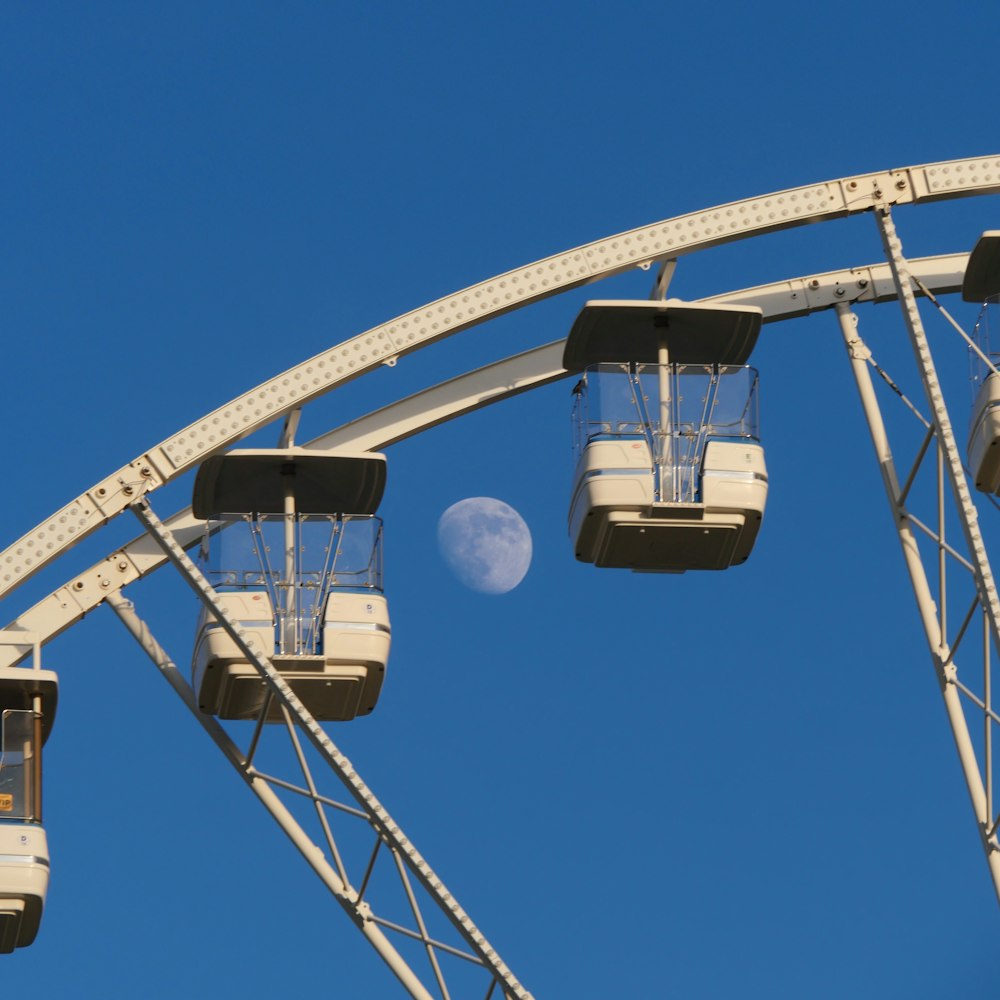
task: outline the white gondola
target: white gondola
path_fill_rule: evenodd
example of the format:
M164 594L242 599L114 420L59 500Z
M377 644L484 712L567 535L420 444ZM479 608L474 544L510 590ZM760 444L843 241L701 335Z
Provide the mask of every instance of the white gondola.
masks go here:
M58 684L55 672L36 669L0 668L0 954L32 944L39 929L49 881L49 858L46 835L42 823L42 747L51 729L57 704Z
M980 357L974 357L974 378L977 388L971 419L967 450L968 464L977 488L988 493L1000 493L1000 377L995 370L1000 359L1000 231L991 231L983 234L970 256L963 281L962 296L965 301L981 303L983 307L976 328L975 339L980 349L989 360L990 366ZM998 343L996 348L992 347L991 341Z
M757 428L757 373L745 365L759 332L762 315L757 307L712 307L671 301L599 301L587 303L570 332L564 354L564 367L584 374L575 390L576 466L568 525L577 559L601 566L676 573L692 569L722 569L747 560L757 536L766 503L767 473Z
M374 515L385 485L385 458L380 455L332 455L300 448L236 451L209 459L200 468L195 485L193 507L195 515L208 521L201 555L202 567L222 606L238 621L251 647L275 667L313 716L320 721L345 721L373 711L381 689L390 646L390 621L382 588L381 520ZM256 719L268 698L266 684L213 613L205 609L199 616L193 660L193 682L201 711L225 719ZM266 721L282 720L277 701L270 698Z

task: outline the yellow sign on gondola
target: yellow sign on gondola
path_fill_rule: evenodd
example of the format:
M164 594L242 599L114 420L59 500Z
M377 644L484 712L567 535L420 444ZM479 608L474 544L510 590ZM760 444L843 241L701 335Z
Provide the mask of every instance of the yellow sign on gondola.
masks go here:
M0 793L0 812L9 812L13 810L14 799L12 794L4 794Z

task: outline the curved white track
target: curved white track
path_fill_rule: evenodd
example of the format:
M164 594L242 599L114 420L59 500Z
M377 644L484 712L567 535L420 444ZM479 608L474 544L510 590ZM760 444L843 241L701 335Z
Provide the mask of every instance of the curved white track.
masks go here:
M564 341L560 340L468 373L414 395L328 432L308 443L311 448L377 451L454 418L571 375L561 365ZM44 644L70 627L113 594L165 564L163 552L144 534L112 553L96 565L66 583L6 627L37 633ZM774 323L834 308L838 303L883 302L897 298L887 263L806 276L715 296L702 301L758 305L764 312L764 323ZM911 260L911 272L934 294L958 292L969 254L962 253ZM204 525L187 509L174 514L166 523L182 546L188 547L199 542ZM13 666L28 655L22 648L0 645L0 666Z
M541 260L466 288L369 330L301 363L219 408L149 450L93 486L0 553L0 599L140 497L266 425L334 388L380 365L393 364L403 355L504 313L582 285L637 267L753 236L873 210L876 206L926 203L945 199L1000 192L1000 155L922 165L854 176L739 201L630 230Z

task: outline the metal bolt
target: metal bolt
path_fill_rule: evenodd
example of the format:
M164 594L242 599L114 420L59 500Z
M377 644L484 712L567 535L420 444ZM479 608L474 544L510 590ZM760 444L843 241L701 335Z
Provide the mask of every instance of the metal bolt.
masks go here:
M106 495L106 489L103 487L99 487L96 492L98 496L102 497Z
M100 582L100 587L103 589L108 589L111 585L111 581L106 578L102 578Z
M123 492L125 496L129 496L133 495L134 491L134 487L128 483L123 486Z
M120 559L117 563L117 569L121 572L125 572L128 568L128 562L124 559Z
M845 288L838 286L835 290L834 294L838 297L842 297L845 293Z
M73 583L72 588L76 591L81 591L84 587L84 583L82 580L78 580Z
M868 283L869 283L867 279L860 279L857 283L858 287L863 289L867 287Z
M144 464L139 470L141 475L145 478L151 478L152 474L152 471L150 467Z
M906 185L906 181L903 179L899 179L895 182L895 186L897 190L901 190L905 189Z
M809 282L809 287L815 289L820 287L820 282L818 279L814 279Z
M857 189L857 182L853 180L847 184L847 189L852 191Z

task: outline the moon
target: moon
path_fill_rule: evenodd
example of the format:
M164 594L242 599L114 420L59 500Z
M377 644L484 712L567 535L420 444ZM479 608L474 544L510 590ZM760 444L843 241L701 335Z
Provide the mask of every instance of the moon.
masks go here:
M440 517L437 531L439 548L445 561L458 579L469 588L486 594L504 594L517 587L528 571L532 557L532 538L526 523L515 509L502 501L489 497L471 497L453 504Z

